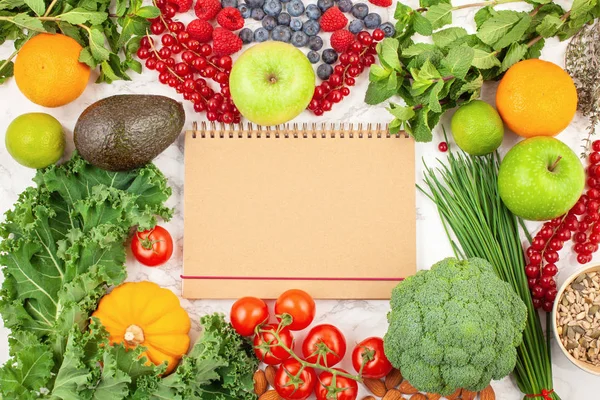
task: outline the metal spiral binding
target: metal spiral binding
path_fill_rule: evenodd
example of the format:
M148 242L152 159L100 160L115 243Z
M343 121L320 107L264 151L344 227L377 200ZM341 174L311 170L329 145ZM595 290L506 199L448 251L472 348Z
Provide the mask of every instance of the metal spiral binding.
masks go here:
M228 124L202 121L198 127L198 122L193 122L193 127L192 138L254 138L258 139L265 138L269 139L272 138L342 138L409 138L408 133L401 133L393 135L389 133L388 124L355 123L322 123L319 125L316 123L288 123L275 126L263 126L250 123Z

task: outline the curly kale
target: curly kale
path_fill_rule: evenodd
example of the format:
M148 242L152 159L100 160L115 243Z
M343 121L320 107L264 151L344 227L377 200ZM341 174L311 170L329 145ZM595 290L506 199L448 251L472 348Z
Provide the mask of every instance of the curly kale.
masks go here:
M400 283L393 291L388 319L390 326L384 338L385 352L391 363L402 371L404 377L419 390L447 395L459 388L478 391L486 387L492 379L497 380L511 373L516 363L516 347L521 343L526 321L526 307L509 285L498 278L491 264L482 259L475 258L464 261L449 258L435 264L429 271L422 271Z

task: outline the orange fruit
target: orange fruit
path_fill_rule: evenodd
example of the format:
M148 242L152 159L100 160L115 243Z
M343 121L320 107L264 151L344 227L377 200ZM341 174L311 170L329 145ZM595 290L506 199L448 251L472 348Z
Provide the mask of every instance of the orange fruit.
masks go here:
M507 127L517 134L524 137L543 136L555 136L567 127L575 115L577 107L577 92L573 81L569 74L556 64L538 59L528 59L520 62L512 66L506 73L499 84L496 96L496 106L500 115Z
M15 80L21 92L30 100L39 105L47 107L58 107L71 102L80 96L87 85L91 71L88 66L78 61L82 47L73 39L67 36L59 34L39 34L26 42L21 49L15 62L14 69Z

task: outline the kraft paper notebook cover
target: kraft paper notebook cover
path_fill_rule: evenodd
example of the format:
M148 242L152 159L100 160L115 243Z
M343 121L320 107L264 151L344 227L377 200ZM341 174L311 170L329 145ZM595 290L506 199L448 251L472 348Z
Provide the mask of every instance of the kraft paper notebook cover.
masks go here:
M185 134L185 175L183 296L187 298L238 298L244 296L275 298L288 288L304 289L316 298L387 299L398 282L416 271L416 239L414 143L412 139L389 134L386 127L369 125L345 126L288 125L277 128L204 124Z

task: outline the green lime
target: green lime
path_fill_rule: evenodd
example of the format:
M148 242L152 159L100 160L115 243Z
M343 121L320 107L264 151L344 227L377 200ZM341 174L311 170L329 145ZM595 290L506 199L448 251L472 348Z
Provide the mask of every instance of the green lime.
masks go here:
M65 139L62 127L59 121L50 115L43 113L28 113L20 116L12 121L7 130L5 140L6 147L11 156L18 162L24 166L37 169L46 167L57 162L62 157L65 146Z
M457 110L452 118L451 123L452 133L456 143L462 150L471 155L479 156L491 153L501 145L504 134L504 127L503 122L497 111L489 104L480 100L476 100L462 106Z

